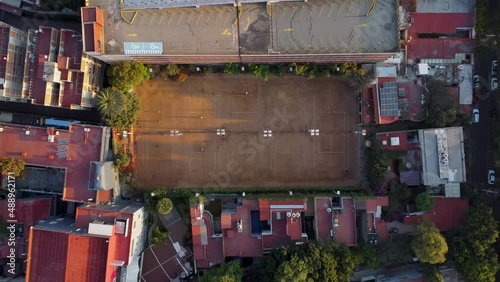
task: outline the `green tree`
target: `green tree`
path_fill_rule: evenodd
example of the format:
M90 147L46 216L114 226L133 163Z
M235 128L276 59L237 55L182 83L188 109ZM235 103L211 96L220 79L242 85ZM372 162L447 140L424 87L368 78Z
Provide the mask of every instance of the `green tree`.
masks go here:
M444 263L446 260L445 256L448 251L448 247L445 238L441 235L439 231L432 222L428 221L423 221L418 224L416 232L414 237L411 243L411 246L417 257L420 261L432 264Z
M124 153L120 153L115 156L115 165L119 168L121 169L126 167L130 164L131 158L132 157L128 154Z
M255 64L250 64L249 67L250 72L255 76L257 77L261 77L266 81L267 81L270 73L270 66L266 64L257 65Z
M202 276L199 278L199 282L238 282L242 281L243 275L243 270L239 264L239 261L231 261L220 266L214 267L204 272Z
M240 69L238 64L236 63L226 63L224 66L224 73L227 74L238 74L240 73Z
M434 127L440 128L448 126L453 125L457 118L457 103L450 96L444 82L439 80L429 79L427 82L427 86L428 92L425 98L425 106L427 113L425 120L426 123Z
M171 212L173 207L172 201L168 198L162 198L157 201L157 211L162 214L167 214Z
M422 264L423 268L423 272L425 276L428 280L430 282L443 282L445 281L444 277L440 271L438 266L430 264Z
M125 108L118 114L114 116L102 116L107 125L119 129L124 129L129 127L135 123L138 114L140 110L140 103L139 99L135 93L130 92L126 92L122 95L124 95L126 99Z
M499 269L498 258L493 246L499 237L498 223L493 216L493 212L491 208L481 204L471 210L464 226L452 232L449 239L451 254L455 267L466 281L475 282L491 282L495 281L495 275Z
M110 84L123 91L129 91L133 87L139 84L144 80L148 80L150 78L149 71L146 66L141 63L134 61L128 61L126 62L122 62L116 65L114 65L108 68L107 73L108 79Z
M163 68L160 73L160 76L164 79L166 79L178 76L180 74L181 70L181 68L176 64L169 64Z
M378 140L375 140L370 148L367 149L367 159L369 166L369 174L373 182L378 183L385 179L388 172L388 168L390 164L390 160Z
M106 117L112 117L118 115L125 109L126 105L126 98L124 94L117 90L112 88L105 88L99 92L96 96L97 105L100 112L101 116Z
M203 67L203 72L206 74L212 74L214 71L213 67L211 65L207 65Z
M291 67L294 74L302 76L309 76L311 69L311 65L308 63L303 64L291 63L290 66Z
M162 232L158 226L156 226L153 230L151 238L151 244L156 245L162 244L165 243L169 235L169 232Z
M267 267L267 273L263 273L261 281L323 281L327 282L348 281L352 275L356 266L362 263L362 257L353 253L347 246L331 243L310 242L298 248L289 250L285 248L281 249L282 254L278 256L274 256L279 259L272 261L266 260L273 267Z
M379 263L377 255L377 250L375 246L371 244L363 244L355 249L356 254L363 260L362 265L368 268L369 268L373 269L378 267Z
M13 173L13 176L17 177L21 176L21 175L25 168L26 163L25 162L22 158L14 157L4 157L0 160L1 174L6 176L10 174L8 173Z
M425 192L418 194L415 199L416 208L422 211L428 211L432 210L436 202L436 201L428 192Z

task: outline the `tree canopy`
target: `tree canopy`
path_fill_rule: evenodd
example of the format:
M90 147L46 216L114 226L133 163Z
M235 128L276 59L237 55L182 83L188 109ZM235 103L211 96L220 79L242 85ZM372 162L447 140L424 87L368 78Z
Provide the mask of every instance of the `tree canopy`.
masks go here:
M133 61L126 61L112 66L108 68L107 73L109 83L115 87L123 91L129 91L133 87L139 84L144 80L148 80L150 78L148 68L139 62Z
M414 237L412 241L411 246L417 257L420 261L429 263L434 264L444 263L446 260L445 256L448 251L448 247L445 239L438 230L432 222L428 221L421 221L418 226Z
M168 198L162 198L158 200L157 205L157 211L162 214L167 214L171 212L173 207L172 201Z
M115 116L120 114L125 108L127 100L123 93L115 89L111 88L105 88L99 92L96 96L97 105L100 112L102 116L109 117Z
M261 281L287 281L299 282L306 281L323 281L328 282L345 281L349 281L355 267L363 262L363 258L359 255L352 252L347 246L331 243L310 242L298 248L292 249L283 248L276 251L262 261L259 267L260 275L259 277Z
M134 124L140 109L140 103L139 99L135 93L130 92L126 92L122 94L125 98L125 106L119 113L112 116L106 116L101 112L102 117L106 123L108 125L115 128L122 129L127 128Z
M456 121L458 112L457 109L457 103L450 96L444 82L439 80L429 79L426 86L429 91L425 97L425 105L427 112L427 116L425 120L426 123L433 126L438 128L443 127L450 126Z
M204 272L202 276L199 278L199 282L241 282L243 275L243 270L239 264L239 261L231 261L220 266L212 268Z
M483 282L491 282L495 281L495 275L499 269L498 258L493 245L499 237L498 223L493 216L493 212L491 208L481 204L471 210L464 226L454 231L450 236L450 248L452 257L456 268L461 274L466 281Z
M0 160L1 174L4 175L9 175L9 173L13 173L15 177L19 177L24 169L26 164L24 160L20 158L16 157L4 157Z
M415 199L415 202L417 209L424 211L428 211L432 210L436 202L436 201L428 192L424 192L419 194L418 194Z

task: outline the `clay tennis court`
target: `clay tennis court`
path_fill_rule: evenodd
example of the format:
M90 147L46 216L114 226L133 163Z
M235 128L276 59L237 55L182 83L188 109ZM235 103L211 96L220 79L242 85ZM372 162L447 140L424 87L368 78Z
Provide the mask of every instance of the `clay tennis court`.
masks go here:
M135 89L141 100L142 108L135 130L136 178L142 187L153 187L157 186L187 188L214 187L297 187L353 185L358 184L358 166L359 136L353 133L357 121L357 104L355 96L343 82L334 78L310 79L294 76L287 76L283 78L272 77L267 81L248 75L211 75L190 77L185 83L155 80L145 82ZM310 130L319 130L319 135L311 136Z

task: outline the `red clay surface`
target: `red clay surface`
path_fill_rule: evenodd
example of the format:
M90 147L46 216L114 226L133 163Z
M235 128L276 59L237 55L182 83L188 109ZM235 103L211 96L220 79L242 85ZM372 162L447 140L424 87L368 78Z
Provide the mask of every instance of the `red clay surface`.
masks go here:
M358 181L358 165L359 136L351 134L357 122L357 105L355 97L344 83L336 79L309 79L293 76L281 78L272 77L267 82L249 75L209 75L189 78L185 84L159 80L147 81L136 89L142 104L142 110L135 128L136 177L143 187L164 186L187 187L228 187L317 186L357 185ZM307 129L320 129L320 135L313 137L308 134ZM273 130L273 138L264 138L262 132L267 129ZM216 136L216 129L226 129L226 137ZM179 130L183 135L172 138L170 130Z
M22 157L28 165L49 167L66 168L66 179L63 198L64 200L82 202L90 198L95 198L96 192L88 189L88 180L91 161L100 161L102 134L102 127L85 125L72 125L72 132L60 130L53 143L48 142L47 128L42 128L30 127L30 134L26 135L26 131L24 126L10 125L2 125L3 129L2 136L2 146L0 146L0 155L8 157ZM67 158L58 158L57 153L58 139L67 139ZM89 132L85 135L84 127L89 128Z

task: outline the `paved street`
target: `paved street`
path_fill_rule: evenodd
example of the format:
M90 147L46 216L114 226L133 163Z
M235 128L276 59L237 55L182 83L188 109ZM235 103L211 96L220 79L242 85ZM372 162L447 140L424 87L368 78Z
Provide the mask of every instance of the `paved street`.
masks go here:
M472 162L470 174L470 180L476 183L486 183L487 177L487 171L493 167L494 163L493 138L490 117L490 112L493 107L497 107L494 94L490 92L490 79L491 61L498 57L498 52L492 51L480 52L475 61L475 73L481 76L481 88L479 98L479 104L478 108L480 113L480 122L478 123L472 124L471 130Z

